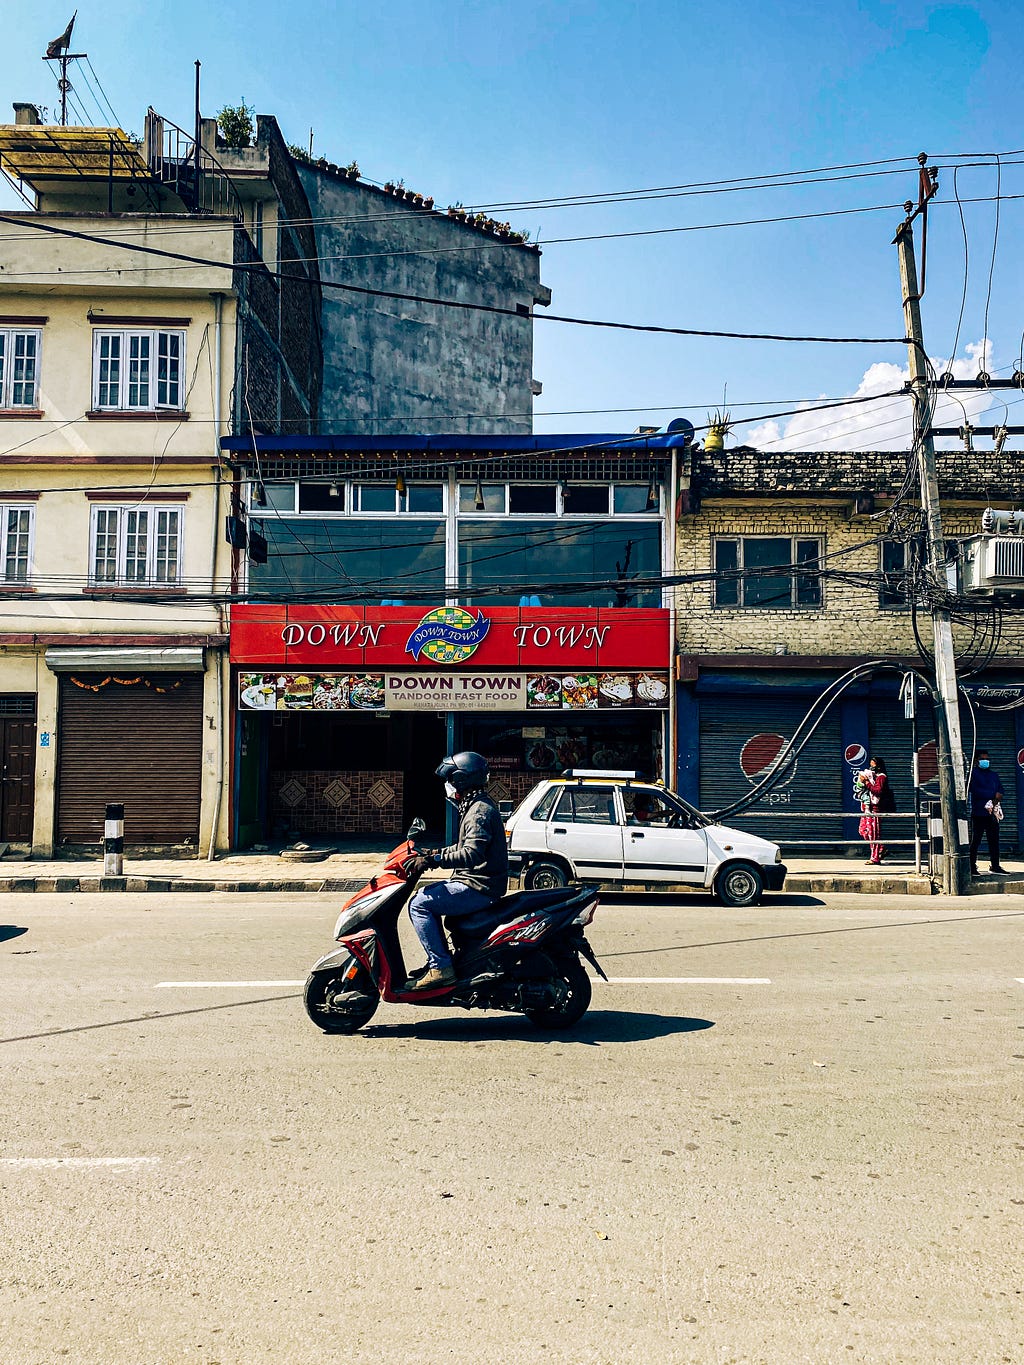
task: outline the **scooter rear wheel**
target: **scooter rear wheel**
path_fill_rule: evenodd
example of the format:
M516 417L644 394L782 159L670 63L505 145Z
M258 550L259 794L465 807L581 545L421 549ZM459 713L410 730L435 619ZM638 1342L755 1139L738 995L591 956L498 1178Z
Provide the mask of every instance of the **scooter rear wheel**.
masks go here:
M352 958L339 972L312 973L307 980L304 991L304 1004L310 1019L324 1032L330 1034L353 1034L366 1024L373 1016L379 1004L379 997L367 972L361 966L354 977L349 977L352 962Z
M584 1015L591 1002L592 986L590 977L580 960L558 962L556 981L562 979L568 991L559 1003L534 1007L524 1011L527 1018L538 1027L553 1029L563 1029L571 1027Z

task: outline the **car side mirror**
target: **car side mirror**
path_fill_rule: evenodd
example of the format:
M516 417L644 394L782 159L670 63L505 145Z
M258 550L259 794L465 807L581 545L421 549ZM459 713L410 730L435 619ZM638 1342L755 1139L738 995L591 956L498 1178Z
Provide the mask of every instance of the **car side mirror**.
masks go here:
M407 838L412 839L423 833L426 829L426 822L422 819L416 816L413 820L407 832Z

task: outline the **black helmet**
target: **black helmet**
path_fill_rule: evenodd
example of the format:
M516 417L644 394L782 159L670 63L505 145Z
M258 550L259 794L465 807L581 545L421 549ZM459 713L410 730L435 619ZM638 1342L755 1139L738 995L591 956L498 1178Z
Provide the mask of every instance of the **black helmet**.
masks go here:
M489 767L486 759L478 753L471 751L465 751L454 755L446 756L436 771L436 776L452 785L460 796L472 791L484 788L489 780Z

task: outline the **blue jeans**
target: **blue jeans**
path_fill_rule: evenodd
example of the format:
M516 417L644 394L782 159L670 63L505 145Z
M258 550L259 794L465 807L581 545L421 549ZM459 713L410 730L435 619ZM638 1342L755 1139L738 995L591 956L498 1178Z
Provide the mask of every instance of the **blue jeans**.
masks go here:
M409 905L409 915L420 942L425 950L430 967L451 967L452 958L442 924L443 916L460 917L470 915L492 903L490 897L458 880L428 883L416 891Z

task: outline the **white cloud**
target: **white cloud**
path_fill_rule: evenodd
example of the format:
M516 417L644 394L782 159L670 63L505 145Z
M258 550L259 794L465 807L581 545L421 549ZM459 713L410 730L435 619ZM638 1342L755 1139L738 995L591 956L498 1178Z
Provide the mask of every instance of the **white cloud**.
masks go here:
M767 421L734 434L734 439L759 449L848 450L901 450L910 448L913 427L912 404L909 395L897 395L859 403L850 407L814 412L810 404L792 417ZM974 425L990 410L989 425L1005 421L1002 396L962 389L956 396L937 394L933 425L961 427L966 419ZM871 399L872 395L892 394L909 381L909 367L881 361L869 365L851 398ZM973 379L978 375L984 353L991 357L991 347L980 341L967 345L962 360L932 359L936 375L951 372L956 379ZM937 448L956 448L960 443L958 438L936 438ZM1019 399L1015 393L1005 395L1009 404ZM834 401L823 395L820 402ZM990 438L977 437L979 444Z

